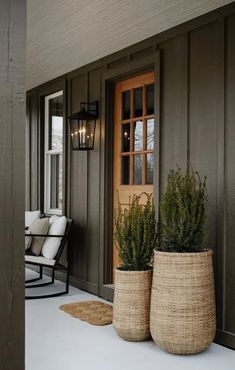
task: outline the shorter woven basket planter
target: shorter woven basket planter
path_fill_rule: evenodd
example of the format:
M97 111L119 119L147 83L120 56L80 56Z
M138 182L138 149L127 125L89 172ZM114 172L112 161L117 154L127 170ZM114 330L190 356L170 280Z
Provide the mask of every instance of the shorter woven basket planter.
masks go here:
M143 341L149 339L150 335L150 296L151 292L152 270L144 271L123 271L116 268L115 275L115 288L113 310L113 325L118 335L125 340L134 341Z
M203 351L211 344L214 338L216 329L214 284L212 260L212 250L195 253L170 253L155 251L151 302L150 325L151 334L155 343L165 350L175 354L191 354Z

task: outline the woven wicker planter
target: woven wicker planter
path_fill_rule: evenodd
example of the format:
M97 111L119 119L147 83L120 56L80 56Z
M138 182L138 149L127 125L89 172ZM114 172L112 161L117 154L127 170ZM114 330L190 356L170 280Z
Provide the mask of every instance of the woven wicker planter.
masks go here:
M147 340L150 336L150 296L151 292L152 270L144 271L123 271L116 269L115 282L115 287L113 311L113 325L118 335L125 340L134 341L140 341Z
M155 251L151 302L150 325L151 334L154 340L160 347L169 352L177 354L191 354L200 352L206 349L212 342L214 338L216 326L214 285L212 259L212 250L196 253L170 253Z

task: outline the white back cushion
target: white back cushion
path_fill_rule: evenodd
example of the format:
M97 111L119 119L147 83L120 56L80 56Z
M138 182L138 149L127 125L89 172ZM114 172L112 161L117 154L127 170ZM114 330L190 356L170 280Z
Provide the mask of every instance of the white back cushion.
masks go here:
M54 215L49 218L49 223L50 225L56 221L60 218L60 216Z
M29 249L31 245L32 241L32 238L30 230L26 230L25 233L25 250Z
M41 213L40 210L36 210L38 211L25 211L25 227L29 227L31 223L40 218Z
M59 248L61 241L62 238L52 237L47 237L44 243L42 248L42 252L41 252L43 256L49 259L53 259L55 258ZM64 235L66 228L67 220L65 216L57 217L59 216L52 216L49 221L50 225L48 234L51 235Z

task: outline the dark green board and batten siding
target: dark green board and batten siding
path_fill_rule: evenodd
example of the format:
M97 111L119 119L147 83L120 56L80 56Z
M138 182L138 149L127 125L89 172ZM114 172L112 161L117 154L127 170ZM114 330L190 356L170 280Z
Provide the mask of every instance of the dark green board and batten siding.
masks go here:
M34 209L42 205L40 198L42 183L39 160L40 127L43 123L42 118L39 124L41 98L45 95L45 91L55 92L57 82L63 83L66 100L66 114L68 115L78 110L82 100L99 100L101 112L97 125L94 150L90 153L71 151L69 135L66 136L66 178L64 212L75 221L75 225L71 245L71 279L72 283L90 292L111 299L112 253L112 159L113 137L113 90L114 82L122 78L155 69L156 73L156 123L154 189L156 204L165 186L167 171L177 165L185 168L188 159L201 175L206 175L209 194L209 206L207 226L208 241L206 247L213 248L217 301L217 341L235 349L235 145L235 3L232 4L179 26L72 72L28 92L28 120L27 167L29 171L27 181L27 207Z

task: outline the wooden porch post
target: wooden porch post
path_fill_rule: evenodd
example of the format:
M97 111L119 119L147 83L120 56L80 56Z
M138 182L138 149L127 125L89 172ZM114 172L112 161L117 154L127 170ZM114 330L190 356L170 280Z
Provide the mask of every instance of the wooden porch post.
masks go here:
M24 328L25 324L24 317L24 194L25 160L24 156L25 128L25 77L26 55L26 0L0 0L0 303L0 370L24 370Z

